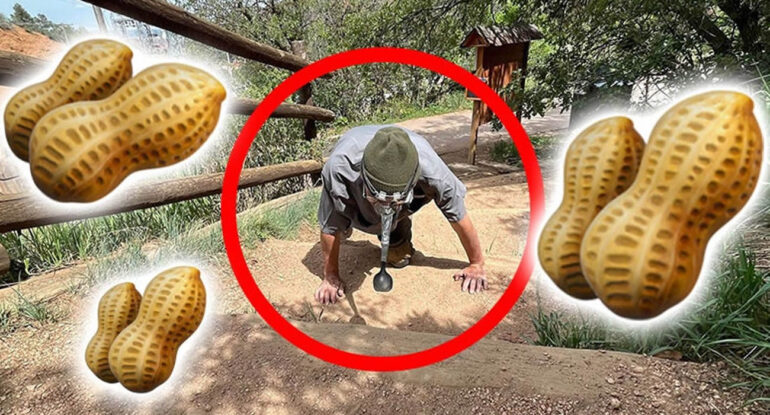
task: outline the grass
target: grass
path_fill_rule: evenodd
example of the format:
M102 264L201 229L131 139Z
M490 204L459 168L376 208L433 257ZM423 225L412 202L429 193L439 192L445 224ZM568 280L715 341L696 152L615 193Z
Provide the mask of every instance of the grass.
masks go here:
M508 164L512 166L522 166L521 159L513 142L509 140L503 140L495 143L490 150L490 157L496 162ZM561 142L561 137L552 135L538 135L536 136L531 136L530 139L537 156L540 159L550 157Z
M429 106L419 106L412 103L405 99L393 99L389 101L381 107L376 109L365 121L353 121L343 117L338 117L330 131L331 134L338 134L347 129L357 126L369 124L391 124L401 122L407 120L443 114L464 110L468 110L472 108L472 101L466 99L464 95L464 91L455 91L444 96Z
M735 254L727 259L721 271L712 279L707 301L701 304L673 327L654 333L637 333L609 328L596 321L583 317L573 317L557 312L546 313L541 307L531 318L537 333L535 344L559 347L614 350L653 355L666 350L681 352L684 359L696 362L726 361L732 366L737 377L731 386L749 389L754 401L770 401L770 322L770 273L756 269L756 259L751 252L743 248L738 248Z
M73 295L87 295L92 287L115 280L122 280L131 275L135 275L143 269L155 267L164 263L189 260L192 254L196 260L205 262L207 267L218 268L227 266L220 225L215 223L204 228L191 226L189 230L165 239L154 239L150 250L142 238L126 241L113 252L109 252L96 258L88 263L84 272L84 278L76 284L66 285L66 292ZM304 196L280 208L247 210L239 215L239 232L243 243L246 248L252 247L268 238L288 239L295 238L302 224L315 223L320 194L319 189L311 189ZM31 300L17 291L17 300L0 303L0 333L10 332L33 323L41 324L59 321L63 317L46 300Z
M199 228L166 240L157 240L152 250L142 250L142 243L132 242L127 244L117 253L102 257L89 263L85 272L85 278L81 286L68 288L71 291L86 292L88 288L121 276L135 274L136 270L175 260L184 261L191 253L198 259L206 262L208 266L225 267L227 263L221 232L221 227L218 223L204 228ZM267 238L288 239L294 238L303 224L315 222L320 195L320 190L314 189L306 192L305 196L281 208L246 211L239 216L239 232L243 245L247 248L252 248Z
M17 310L18 313L21 317L31 321L41 323L54 322L58 320L57 315L48 307L47 303L40 301L31 301L19 294L20 300Z
M175 237L204 224L218 220L218 205L212 197L192 201L105 217L90 219L23 230L19 233L8 233L0 235L0 243L7 248L12 258L24 258L26 273L32 274L59 268L81 259L105 255L116 250L128 242L145 241L162 237ZM15 282L19 275L7 275L3 283Z
M320 193L319 189L309 190L303 198L281 209L271 209L257 215L243 215L240 221L239 228L242 240L249 244L253 244L271 237L279 239L290 239L295 237L302 223L312 223L316 221L318 205L320 201Z
M0 333L4 333L8 332L12 330L12 313L11 308L5 305L0 305Z

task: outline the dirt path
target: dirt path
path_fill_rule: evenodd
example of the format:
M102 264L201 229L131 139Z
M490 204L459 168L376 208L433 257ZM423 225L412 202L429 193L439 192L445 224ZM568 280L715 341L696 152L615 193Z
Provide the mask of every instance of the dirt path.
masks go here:
M46 355L47 360L22 362L12 355L0 368L0 414L49 413L153 413L292 414L315 413L343 414L374 413L401 413L418 409L424 413L451 413L596 414L600 413L677 414L750 414L752 409L740 409L740 396L719 388L719 368L612 352L545 348L484 339L467 351L444 362L413 371L386 373L361 372L330 365L303 353L269 330L256 315L216 315L209 325L214 328L180 350L180 361L170 381L146 396L124 393L119 386L102 384L86 371L80 358L79 324L46 327L32 333L24 331L0 343L0 352L6 357L10 347L32 344L33 351ZM298 328L325 343L359 353L402 352L447 341L447 335L407 332L344 324L295 323ZM45 338L47 345L29 340L32 336Z
M466 110L452 113L409 120L396 124L417 132L426 138L438 153L449 163L466 163L469 144L471 117L471 110ZM569 122L569 113L560 113L556 111L551 111L544 116L523 120L522 125L529 136L556 133L567 129ZM478 155L482 160L486 159L489 147L496 142L504 139L511 140L506 130L494 131L489 123L480 127L478 138Z

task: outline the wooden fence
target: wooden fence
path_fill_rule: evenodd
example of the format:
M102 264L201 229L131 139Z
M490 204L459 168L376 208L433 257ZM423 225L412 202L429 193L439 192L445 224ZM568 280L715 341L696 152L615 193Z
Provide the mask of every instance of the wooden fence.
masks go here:
M26 193L0 193L0 233L25 229L33 227L142 209L219 194L221 190L223 173L215 173L153 182L124 189L109 205L95 209L69 209L62 207L42 206ZM182 9L159 0L83 0L92 4L200 42L226 52L269 65L293 71L298 70L311 63L306 59L301 45L293 45L294 51L288 52L260 43L224 29L199 18ZM241 189L308 174L314 175L320 172L323 163L312 160L304 160L256 168L244 169L238 185ZM298 104L283 103L270 116L276 118L295 118L304 120L304 139L314 139L317 132L315 121L332 121L336 117L332 111L313 106L310 85L300 91ZM0 52L0 85L11 86L28 74L38 70L45 65L46 61L10 52ZM231 113L250 115L260 102L252 99L236 98L224 108ZM10 265L6 251L0 244L0 274L6 272ZM0 176L0 184L14 180L6 174ZM0 156L0 168L3 162Z

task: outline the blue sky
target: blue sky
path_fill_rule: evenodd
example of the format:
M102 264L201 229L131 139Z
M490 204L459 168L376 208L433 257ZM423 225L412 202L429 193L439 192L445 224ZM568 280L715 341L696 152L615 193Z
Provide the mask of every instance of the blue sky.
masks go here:
M2 0L0 3L0 12L9 17L12 12L14 3L20 3L30 14L35 15L40 13L44 14L52 21L56 23L66 23L84 27L90 31L98 30L93 10L90 4L77 0ZM109 14L105 9L105 18L109 21Z

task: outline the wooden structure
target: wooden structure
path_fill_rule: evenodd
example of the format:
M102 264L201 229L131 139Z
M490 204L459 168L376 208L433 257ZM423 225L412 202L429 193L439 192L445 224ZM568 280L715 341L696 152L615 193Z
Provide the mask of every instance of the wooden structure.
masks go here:
M530 42L544 37L534 25L524 24L520 24L507 27L492 26L482 27L476 27L468 33L461 44L463 48L476 47L477 55L475 74L498 93L511 82L516 71L520 71L520 83L523 90ZM481 125L490 121L492 114L488 107L480 100L466 90L466 97L474 101L470 138L470 145L468 157L469 163L475 164L476 149L478 136L478 130Z
M89 210L58 208L42 205L24 189L18 175L0 156L0 233L14 231L51 224L136 210L219 194L222 186L223 173L208 174L147 183L122 191L119 200L109 206ZM303 49L298 45L297 54L286 52L241 36L200 19L180 8L159 0L83 0L93 4L200 42L229 53L280 68L296 71L311 63L305 58ZM239 188L246 188L298 176L320 173L323 163L315 160L303 160L276 165L246 169L241 174ZM301 91L298 104L282 103L270 116L276 118L295 118L304 120L305 139L313 139L316 134L315 121L332 121L336 117L332 111L312 106L311 90L309 85ZM0 56L0 85L11 85L44 65L46 61L4 51ZM227 101L223 110L233 114L250 115L259 104L258 100L238 98ZM10 264L5 249L0 245L0 274L8 271Z

